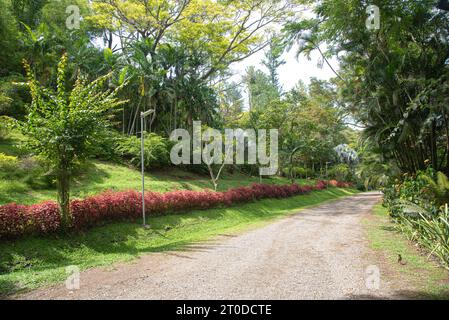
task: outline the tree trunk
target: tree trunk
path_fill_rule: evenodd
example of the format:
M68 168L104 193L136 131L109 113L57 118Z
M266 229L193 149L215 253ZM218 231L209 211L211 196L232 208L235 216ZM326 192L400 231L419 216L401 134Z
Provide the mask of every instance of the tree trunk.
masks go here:
M432 120L431 127L431 157L432 167L436 170L438 170L437 165L438 167L437 158L437 154L436 135L436 121L434 120Z
M445 152L446 160L445 170L444 170L446 175L448 175L449 173L449 127L447 118L443 108L443 116L445 129L446 141L446 148Z
M70 210L70 175L68 169L64 166L60 166L57 179L58 191L58 203L60 207L61 215L61 223L63 228L65 229L70 226L71 221Z

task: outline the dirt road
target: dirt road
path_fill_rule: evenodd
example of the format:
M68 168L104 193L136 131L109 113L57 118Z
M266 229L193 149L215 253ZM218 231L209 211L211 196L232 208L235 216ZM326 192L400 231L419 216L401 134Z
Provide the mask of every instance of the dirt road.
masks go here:
M380 193L364 193L327 203L313 208L307 209L258 229L238 235L223 235L209 242L192 245L181 251L152 254L145 255L134 263L119 264L111 268L96 268L81 273L79 290L69 291L63 284L37 290L18 297L26 299L341 299L352 299L372 297L389 298L394 296L387 282L383 280L380 272L380 288L376 290L376 270L360 220L371 212L372 207L380 200Z

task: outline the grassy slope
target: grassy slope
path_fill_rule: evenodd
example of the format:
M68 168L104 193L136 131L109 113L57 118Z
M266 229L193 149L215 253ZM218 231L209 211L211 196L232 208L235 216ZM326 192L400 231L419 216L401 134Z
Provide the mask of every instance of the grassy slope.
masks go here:
M85 233L67 236L43 238L30 238L12 242L0 242L0 295L14 292L23 289L30 289L65 279L65 266L76 265L83 270L94 266L109 265L118 261L128 261L148 252L157 252L169 250L179 250L189 244L209 238L220 234L240 231L246 228L257 226L279 217L296 212L297 210L356 192L355 190L334 188L305 195L277 200L264 200L230 208L222 208L204 211L195 211L179 215L173 215L150 218L148 222L153 228L146 230L136 223L115 223L92 229Z
M397 281L404 281L411 284L410 291L400 293L406 296L419 298L442 299L449 299L449 272L428 259L426 255L424 255L402 234L395 231L393 224L389 221L387 210L379 204L375 208L373 216L365 221L369 241L371 246L379 255L381 260L386 261L386 268L391 269L383 273ZM398 254L401 254L406 264L402 265L398 263Z
M72 197L82 198L108 190L119 191L133 189L141 191L141 176L139 171L122 165L97 161L92 161L84 174L73 180L71 193ZM198 190L212 187L211 183L207 176L197 175L173 168L165 172L155 172L146 174L146 190L150 191L166 192L172 190ZM31 204L45 200L56 200L56 189L34 190L22 181L0 180L0 205L13 202L24 204ZM256 177L251 177L239 174L224 176L219 183L219 191L227 190L228 188L251 184L260 180ZM276 177L262 180L265 183L288 183L289 181L284 178ZM313 181L304 181L298 180L297 182L302 183L313 184Z
M121 165L111 163L96 161L88 163L83 174L75 178L72 184L71 196L81 198L108 190L122 191L131 189L140 190L141 186L141 178L140 171ZM153 191L164 192L172 190L196 190L213 187L208 176L197 175L174 168L161 172L146 173L146 190ZM31 204L46 200L56 200L56 189L35 190L27 184L19 180L4 180L0 179L0 205L13 202L24 204ZM230 188L250 184L259 181L258 177L251 177L240 174L235 174L231 175L224 175L219 184L219 192ZM23 155L23 151L19 148L19 143L24 138L15 132L8 140L0 142L0 153L4 153L8 155L19 156ZM264 183L289 183L287 179L276 177L268 179L263 180ZM313 181L298 180L297 182L302 183L312 184Z

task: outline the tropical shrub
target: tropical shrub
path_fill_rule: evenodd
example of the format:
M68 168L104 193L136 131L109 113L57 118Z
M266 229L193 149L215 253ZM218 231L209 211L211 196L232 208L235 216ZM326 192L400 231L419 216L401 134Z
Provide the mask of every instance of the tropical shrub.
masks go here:
M46 234L57 231L61 224L61 217L58 205L54 202L50 201L28 206L14 204L8 204L0 207L0 238L20 236L26 234Z
M224 192L202 191L174 191L165 193L145 192L145 209L147 215L159 215L197 209L206 209L221 206L231 206L235 204L270 198L284 198L309 193L315 190L324 190L328 184L324 181L319 181L313 186L301 186L296 184L280 185L254 184L249 186L234 188ZM141 217L141 193L134 191L126 191L122 192L108 192L83 199L76 199L70 202L70 210L72 218L70 228L74 230L82 230L108 221L127 220L134 220ZM30 234L46 234L57 231L61 225L61 218L59 209L57 204L53 202L45 202L30 206L11 204L0 206L0 238L10 238Z
M292 167L292 168L288 166L289 167L285 167L282 171L283 175L287 177L291 177L293 175L294 178L298 177L301 178L311 177L315 176L315 172L311 169L297 166Z
M446 267L449 263L449 218L447 204L449 201L449 183L447 178L443 173L437 172L435 181L433 177L433 169L429 168L425 171L420 171L417 175L413 175L404 174L402 181L397 180L391 185L384 189L384 204L388 209L397 229L404 233L413 241L415 241L443 262Z
M146 169L155 168L159 168L170 164L170 145L167 139L154 133L145 134L144 145L144 165ZM136 167L141 167L141 139L134 136L119 138L116 148L117 154Z
M384 194L383 203L389 209L390 215L394 217L398 215L402 210L401 202L406 201L429 209L433 207L432 203L425 199L424 196L423 191L428 184L422 177L423 172L419 172L415 175L403 174L402 181L397 179L391 184L382 189ZM430 174L431 168L426 171Z
M351 179L351 170L349 166L349 165L341 163L334 166L328 169L328 178L335 179L341 181L347 181Z
M427 184L422 190L429 200L435 203L439 207L449 203L449 179L445 174L441 172L437 172L435 181L431 176L426 174L422 174L421 177Z
M26 113L26 104L29 100L29 94L24 86L18 85L18 83L21 83L25 80L23 76L18 74L4 77L0 77L0 115L4 115L10 117L18 119L23 118Z
M27 138L27 145L36 154L45 159L55 173L57 182L58 200L61 211L63 225L70 226L70 185L73 169L81 162L91 155L92 151L91 146L97 143L106 129L110 126L109 118L114 109L126 102L117 99L117 93L121 86L114 90L105 88L112 75L112 72L93 81L82 76L78 76L72 89L68 90L70 86L66 78L68 55L64 53L57 67L56 88L42 86L36 77L31 66L27 62L25 65L32 102L27 108L28 114L25 120L18 123L20 129Z
M9 129L7 118L8 117L0 116L0 141L3 140L4 140L8 137Z
M3 154L5 153L0 153L0 172L7 173L11 171L17 170L19 163L18 158L14 156L10 156Z
M108 129L98 133L98 141L101 141L101 143L95 143L91 145L90 150L91 148L90 156L91 158L120 163L122 162L121 155L117 151L117 147L122 138L121 134L114 130L110 130Z
M443 209L435 213L435 212L406 201L402 201L402 211L398 213L394 219L396 223L396 228L407 235L410 240L415 241L428 250L432 254L438 258L446 267L449 267L449 215L447 206Z

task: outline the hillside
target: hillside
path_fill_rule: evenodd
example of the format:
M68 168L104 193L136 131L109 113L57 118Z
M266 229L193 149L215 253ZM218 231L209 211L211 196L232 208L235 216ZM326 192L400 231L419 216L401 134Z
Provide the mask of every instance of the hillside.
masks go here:
M80 173L76 175L72 184L71 195L76 198L82 198L109 190L117 191L130 190L141 190L141 172L135 168L121 164L95 160L91 160L84 165ZM174 167L161 170L154 170L146 174L145 184L148 191L165 192L175 190L190 190L213 189L210 179L207 175L200 175ZM0 178L0 204L15 202L21 204L31 204L46 200L55 200L57 196L56 188L36 185L29 181L29 177L14 179ZM223 191L233 187L248 185L252 183L259 182L259 178L237 173L232 174L224 174L219 184L218 191ZM0 152L10 156L25 157L25 151L19 146L23 138L16 133L5 141L0 141ZM278 176L264 179L263 182L269 184L274 183L281 184L291 181ZM313 181L297 180L298 184L313 183Z

